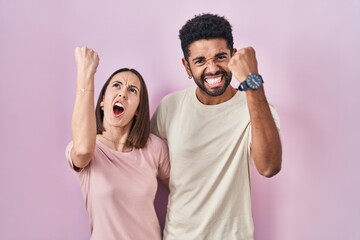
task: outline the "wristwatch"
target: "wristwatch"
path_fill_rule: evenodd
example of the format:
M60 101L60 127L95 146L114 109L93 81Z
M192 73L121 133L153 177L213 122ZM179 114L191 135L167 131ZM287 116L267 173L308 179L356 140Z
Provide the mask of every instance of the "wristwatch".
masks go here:
M238 90L243 91L245 91L249 89L254 90L258 89L264 82L261 76L262 75L250 73L244 81L238 86Z

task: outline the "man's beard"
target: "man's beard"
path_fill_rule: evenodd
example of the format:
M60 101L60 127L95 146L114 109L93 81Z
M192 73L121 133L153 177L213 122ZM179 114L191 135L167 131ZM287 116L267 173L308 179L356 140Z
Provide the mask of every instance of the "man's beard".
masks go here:
M232 77L232 72L228 73L225 71L219 71L214 74L202 74L201 76L201 80L197 79L196 80L194 76L194 80L198 87L209 96L216 97L222 95L226 90L229 85L230 85ZM225 80L225 85L216 89L212 89L212 91L206 88L204 83L205 81L205 77L218 75L221 74L222 74Z

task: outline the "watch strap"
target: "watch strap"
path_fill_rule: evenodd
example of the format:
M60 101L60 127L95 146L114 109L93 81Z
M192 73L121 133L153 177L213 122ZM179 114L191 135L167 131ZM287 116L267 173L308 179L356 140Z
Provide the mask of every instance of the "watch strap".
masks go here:
M248 88L248 84L247 86L246 80L244 81L243 82L239 84L238 89L238 90L242 91L246 91Z

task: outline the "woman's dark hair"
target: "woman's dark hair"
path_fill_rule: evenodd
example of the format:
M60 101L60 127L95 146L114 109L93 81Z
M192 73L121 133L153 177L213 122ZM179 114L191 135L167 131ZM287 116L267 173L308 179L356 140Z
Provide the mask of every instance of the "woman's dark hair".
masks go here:
M105 83L102 88L99 95L95 110L97 130L97 134L102 134L105 130L103 124L104 114L102 110L100 105L103 100L106 90L111 80L115 75L119 73L128 71L134 73L139 79L141 85L139 107L138 105L137 113L134 117L128 138L126 144L128 146L132 146L136 148L143 148L146 144L149 137L150 131L150 120L149 101L147 88L144 79L138 71L134 69L122 68L113 72Z
M233 50L233 41L232 28L228 20L223 17L219 16L215 14L210 14L206 14L196 15L195 17L187 21L185 25L180 29L179 33L179 37L181 42L181 46L185 59L188 59L189 55L189 45L194 42L198 40L205 39L210 39L221 38L226 40L227 45L231 53Z

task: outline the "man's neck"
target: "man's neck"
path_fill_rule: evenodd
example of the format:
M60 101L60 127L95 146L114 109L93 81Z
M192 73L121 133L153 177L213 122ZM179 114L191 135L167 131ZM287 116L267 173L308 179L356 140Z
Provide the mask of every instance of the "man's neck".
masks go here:
M201 90L197 87L196 92L196 96L199 101L203 104L208 105L215 105L220 104L227 101L233 97L236 93L237 91L238 90L229 85L223 94L219 96L211 96Z

